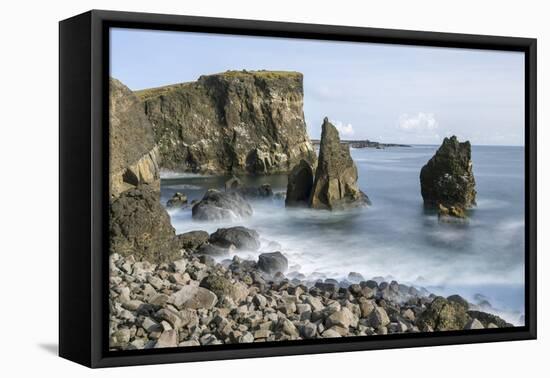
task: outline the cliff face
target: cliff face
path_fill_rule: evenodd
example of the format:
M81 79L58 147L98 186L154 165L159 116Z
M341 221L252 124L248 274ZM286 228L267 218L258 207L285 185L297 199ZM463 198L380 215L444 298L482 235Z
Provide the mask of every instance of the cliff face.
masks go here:
M117 197L124 191L142 184L148 184L160 191L160 181L158 161L158 150L155 144L153 129L142 108L141 104L135 95L119 81L111 78L110 83L110 180L111 197Z
M292 72L256 71L229 71L221 74L202 76L195 82L179 84L136 92L143 104L146 113L153 126L162 162L164 168L197 172L263 174L287 172L302 159L315 163L315 153L307 134L303 111L303 74Z

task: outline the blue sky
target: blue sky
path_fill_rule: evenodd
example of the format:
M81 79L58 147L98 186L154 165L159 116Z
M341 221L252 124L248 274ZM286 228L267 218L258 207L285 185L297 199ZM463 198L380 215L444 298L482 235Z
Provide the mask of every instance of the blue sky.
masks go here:
M524 145L524 53L358 43L334 42L260 37L226 36L222 35L123 29L111 29L111 75L134 90L196 80L200 75L233 70L285 70L298 71L304 73L304 111L310 137L319 138L321 121L326 115L339 128L342 139L369 139L384 142L399 142L417 144L439 144L443 137L454 134L475 144L494 145Z

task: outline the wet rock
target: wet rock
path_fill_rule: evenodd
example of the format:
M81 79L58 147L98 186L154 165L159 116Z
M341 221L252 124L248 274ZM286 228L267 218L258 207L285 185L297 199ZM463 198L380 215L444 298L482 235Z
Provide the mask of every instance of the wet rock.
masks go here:
M195 204L192 209L192 216L194 220L208 221L212 221L228 219L240 219L246 217L251 216L253 212L252 208L249 203L236 193L223 193L216 190L212 189L207 191L202 200Z
M286 257L282 253L277 251L278 252L264 253L260 254L258 261L258 268L264 272L272 275L278 272L284 273L288 268L288 261Z
M197 250L197 254L218 257L229 256L230 252L230 251L234 249L234 247L232 246L228 248L222 247L216 245L208 244L204 244Z
M259 235L256 231L242 226L236 226L238 227L225 228L221 228L211 235L209 239L210 243L224 248L228 248L232 245L236 247L239 250L244 250L257 251L260 247Z
M181 208L187 206L188 202L187 196L185 194L178 192L177 192L167 201L166 206L168 208Z
M435 154L422 169L420 174L421 192L424 201L424 205L428 208L433 208L439 211L439 216L465 218L465 210L476 205L476 197L475 182L471 157L471 147L468 141L460 143L455 135L450 138L445 138L442 144Z
M325 118L323 123L319 156L317 167L310 200L310 207L318 209L326 209L330 210L351 208L368 204L368 197L360 191L357 182L358 175L356 167L351 157L348 144L341 144L337 129Z
M288 176L287 190L286 194L285 203L286 207L301 206L308 207L313 185L313 168L307 161L301 160L291 171Z
M242 187L242 183L240 179L238 177L234 176L233 175L230 179L225 182L225 191L227 192L236 190Z

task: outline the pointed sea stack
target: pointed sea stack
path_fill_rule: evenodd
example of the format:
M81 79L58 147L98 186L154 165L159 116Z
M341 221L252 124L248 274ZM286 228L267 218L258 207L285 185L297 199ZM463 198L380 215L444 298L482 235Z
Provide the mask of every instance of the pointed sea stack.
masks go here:
M457 218L465 218L466 215L465 210L476 205L476 200L475 179L473 173L473 166L471 158L471 146L469 141L460 143L455 135L449 138L445 138L442 144L435 154L422 169L420 174L421 192L424 202L425 208L430 208L437 209L440 216L449 216Z
M337 209L345 209L369 204L368 197L360 191L357 182L358 175L356 167L350 155L349 145L345 144L341 144L337 129L325 117L322 127L322 131L318 161L314 182L310 199L310 208L334 210Z

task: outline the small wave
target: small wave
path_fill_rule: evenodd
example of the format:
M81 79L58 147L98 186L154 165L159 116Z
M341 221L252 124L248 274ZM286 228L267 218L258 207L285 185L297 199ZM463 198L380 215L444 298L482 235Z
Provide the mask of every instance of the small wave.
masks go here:
M196 177L208 177L209 175L195 173L189 172L183 172L168 170L162 169L160 172L160 178L163 179L187 178Z

